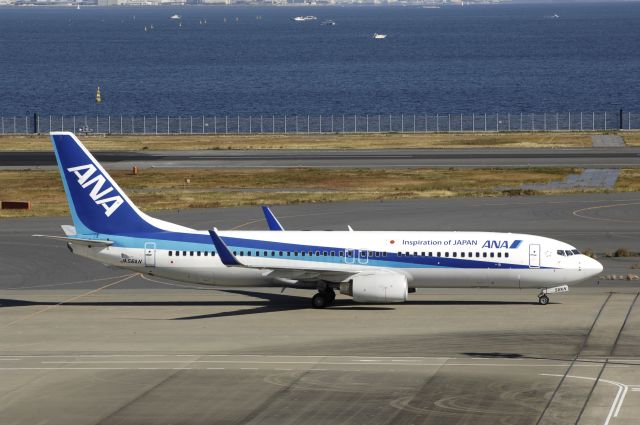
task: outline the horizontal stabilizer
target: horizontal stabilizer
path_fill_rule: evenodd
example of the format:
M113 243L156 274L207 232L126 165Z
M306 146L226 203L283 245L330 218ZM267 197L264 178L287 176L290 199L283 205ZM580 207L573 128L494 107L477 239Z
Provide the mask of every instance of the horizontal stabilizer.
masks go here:
M77 238L59 236L51 235L45 235L35 234L31 236L64 241L77 244L85 245L90 246L88 245L99 246L109 246L113 244L113 241L103 240L97 240Z

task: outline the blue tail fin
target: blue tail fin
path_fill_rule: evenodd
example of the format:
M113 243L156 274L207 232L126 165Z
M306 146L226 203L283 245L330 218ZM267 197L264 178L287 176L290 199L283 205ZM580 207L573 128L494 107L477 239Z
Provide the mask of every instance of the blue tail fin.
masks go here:
M51 132L53 146L75 227L78 234L102 234L129 235L167 231L192 231L190 229L152 218L143 213L138 209L97 161L82 144L72 132Z

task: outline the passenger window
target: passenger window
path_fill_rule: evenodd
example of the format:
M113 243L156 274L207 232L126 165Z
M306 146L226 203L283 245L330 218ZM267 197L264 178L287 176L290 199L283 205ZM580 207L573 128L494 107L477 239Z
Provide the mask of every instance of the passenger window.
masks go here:
M216 253L214 252L216 251L212 251L211 254L212 257L214 257Z
M449 257L449 253L447 252L445 252L445 257Z
M453 252L452 255L454 258L457 257L457 253L455 252Z
M168 253L169 256L172 256L173 254L172 250L171 252L170 250Z
M564 250L557 250L557 254L561 256L565 256Z
M201 256L201 252L199 251L197 251L197 256Z
M298 251L294 251L294 256L298 256Z
M306 254L306 252L305 251L301 251L301 256L305 256Z
M283 255L283 251L279 251L279 256L282 257Z
M494 253L492 251L490 254L491 259L492 258L494 257Z
M263 251L263 256L267 257L268 255L268 251Z
M180 255L180 251L175 251L175 255L178 256Z
M406 256L410 256L410 252L406 252L405 254Z
M190 256L194 256L194 251L190 251Z
M330 256L335 257L335 251L330 251Z
M428 255L430 257L434 256L433 255L432 252L429 252Z
M343 257L344 256L344 252L342 251L340 251L339 254L340 257Z
M274 257L275 255L275 251L271 251L271 256Z
M502 258L500 257L502 256L500 252L498 252L497 255L498 258Z
M259 251L256 251L255 255L256 254L255 256L257 257L261 256L260 255Z
M187 256L187 251L183 251L183 256Z
M328 252L327 251L323 251L323 256L328 256Z
M208 256L208 251L204 251L204 256Z
M438 252L437 255L437 257L441 257L441 252Z
M483 258L486 258L487 257L487 253L485 252L483 252Z
M505 258L509 258L509 253L507 253L509 252L505 253Z
M244 256L244 251L240 251L240 256Z
M469 252L468 255L469 258L473 257L473 252Z
M461 252L461 257L464 258L465 257L465 253L463 252Z
M477 255L475 255L477 259L478 258L480 257L480 253L478 252L474 253Z
M247 251L247 256L251 256L252 255L252 251Z

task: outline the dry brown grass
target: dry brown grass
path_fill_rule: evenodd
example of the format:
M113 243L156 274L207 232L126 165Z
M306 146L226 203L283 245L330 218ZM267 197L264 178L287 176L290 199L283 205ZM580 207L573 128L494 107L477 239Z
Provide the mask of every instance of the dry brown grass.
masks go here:
M550 148L583 147L591 146L591 133L586 133L535 133L469 133L447 134L443 133L415 134L400 134L396 133L370 134L274 135L137 135L79 136L90 151L131 151L152 150L157 151L188 150L253 149L362 149L447 148L473 148L490 147L521 148L544 147ZM23 136L0 136L0 151L51 151L51 144L48 136Z
M517 187L521 184L540 183L561 180L575 169L490 169L482 170L460 169L445 170L435 169L293 169L228 169L222 170L182 169L142 170L137 177L124 170L111 171L112 176L142 210L180 209L198 207L225 207L267 204L274 205L307 202L327 202L351 200L377 200L456 196L493 196L509 194L503 187ZM28 171L0 171L0 199L32 201L33 209L28 211L0 210L0 217L60 215L68 214L68 209L62 185L57 171L32 170Z
M640 146L640 132L635 131L633 132L620 132L619 134L624 140L626 145L631 146Z
M615 191L626 192L633 192L640 191L640 169L623 169L620 173L615 186Z

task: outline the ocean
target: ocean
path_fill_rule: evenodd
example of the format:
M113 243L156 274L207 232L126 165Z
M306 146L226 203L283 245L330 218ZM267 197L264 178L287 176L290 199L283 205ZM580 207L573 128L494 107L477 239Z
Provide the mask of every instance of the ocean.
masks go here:
M550 112L619 110L640 111L640 3L605 3L597 4L562 4L471 6L430 9L415 7L170 7L0 8L0 115L60 114L189 115L312 114L489 113ZM316 15L318 21L294 22L292 18L299 15ZM100 86L103 102L95 104L96 87ZM385 40L374 40L375 32L389 35ZM335 20L336 26L320 25L326 19ZM180 20L168 19L173 13L183 16Z

